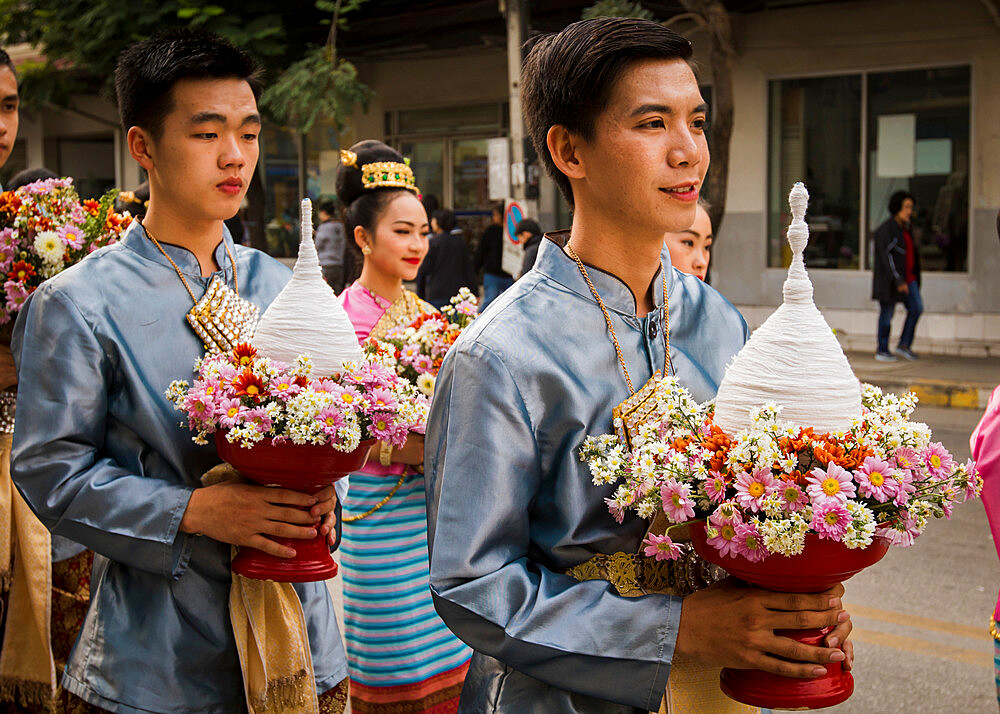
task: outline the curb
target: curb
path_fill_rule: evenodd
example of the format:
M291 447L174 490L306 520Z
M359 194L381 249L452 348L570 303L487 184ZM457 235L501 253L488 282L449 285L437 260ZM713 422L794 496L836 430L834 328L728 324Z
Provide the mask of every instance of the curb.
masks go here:
M912 380L886 379L884 375L874 376L869 378L859 375L861 381L873 384L888 392L901 393L908 391L912 392L917 396L920 405L966 409L985 410L996 384L977 384L947 380L917 379Z

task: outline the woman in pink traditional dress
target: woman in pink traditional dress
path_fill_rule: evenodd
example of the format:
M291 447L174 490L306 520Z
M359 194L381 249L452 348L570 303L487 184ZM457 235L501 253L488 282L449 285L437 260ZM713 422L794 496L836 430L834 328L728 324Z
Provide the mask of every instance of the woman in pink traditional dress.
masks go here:
M367 467L351 476L349 493L343 504L343 536L340 550L344 592L345 638L351 677L351 700L354 713L391 712L395 714L456 712L471 650L453 635L436 614L430 597L424 478L422 474L423 435L412 434L403 448L395 451L387 444L376 444ZM403 287L403 281L413 280L428 249L428 220L410 169L397 152L378 141L363 141L342 154L336 193L345 206L345 229L364 255L362 275L340 295L360 342L370 337L381 338L394 326L405 325L434 308Z

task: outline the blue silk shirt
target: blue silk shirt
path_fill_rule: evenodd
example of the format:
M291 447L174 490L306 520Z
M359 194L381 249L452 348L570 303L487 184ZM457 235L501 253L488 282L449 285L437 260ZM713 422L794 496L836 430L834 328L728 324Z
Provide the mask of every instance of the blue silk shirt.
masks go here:
M603 580L578 582L563 572L599 553L636 552L648 524L633 514L620 526L608 512L604 499L612 494L614 486L596 487L577 453L586 436L612 432L611 412L629 393L602 313L576 265L551 237L542 241L534 268L498 298L459 339L446 358L438 378L426 436L425 453L431 558L430 583L437 611L454 632L476 650L462 694L461 712L545 713L570 712L607 713L657 710L668 678L680 618L681 600L664 594L625 599ZM747 339L746 324L733 306L704 282L668 267L667 279L672 370L699 401L713 397L727 364ZM660 273L651 284L657 309L640 319L630 290L614 276L589 267L590 276L609 311L632 381L637 389L664 365L664 301Z
M134 222L118 244L105 248L44 283L31 297L17 320L12 348L18 366L19 386L12 464L14 482L46 527L95 551L90 608L62 679L63 686L87 701L114 712L181 712L238 713L245 709L243 682L229 617L230 545L205 537L178 532L189 499L202 474L220 461L213 445L195 446L188 430L177 425L184 418L163 395L172 379L192 379L192 367L204 347L184 318L193 303L172 266ZM347 676L346 658L329 595L323 582L294 585L304 608L318 693L330 689ZM289 279L291 271L261 252L235 245L227 230L214 256L231 288L234 274L225 247L236 256L240 295L264 310ZM193 254L181 247L164 245L199 298L208 285Z

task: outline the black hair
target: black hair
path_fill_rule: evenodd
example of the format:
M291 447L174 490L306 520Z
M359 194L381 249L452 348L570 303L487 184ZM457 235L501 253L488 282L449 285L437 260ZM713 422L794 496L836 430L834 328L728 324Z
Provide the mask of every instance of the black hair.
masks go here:
M900 190L893 193L890 197L888 203L888 210L891 216L895 217L902 209L905 200L909 199L915 204L916 202L914 196L906 190Z
M524 61L521 71L521 94L526 127L537 154L569 203L574 205L569 179L557 169L548 150L546 138L550 127L559 125L588 141L593 139L596 118L606 107L616 83L633 62L644 59L681 59L690 62L692 55L691 43L679 34L655 22L630 18L602 18L574 22L558 33L541 36L535 43Z
M397 187L364 188L362 184L362 167L366 164L381 162L404 163L402 155L394 149L380 141L374 140L363 140L349 148L357 157L352 167L342 163L338 169L336 181L336 192L342 207L342 217L352 260L351 272L355 277L360 274L363 258L354 238L355 227L360 226L366 230L374 241L375 227L381 214L389 203L401 194L408 193L414 194L408 189Z
M433 216L434 212L440 207L440 202L438 198L435 194L431 194L423 194L420 198L421 202L423 205L428 216L429 217Z
M121 213L127 211L135 218L141 220L147 212L150 193L148 180L141 184L131 192L122 192L118 194L115 201L114 208L116 212Z
M0 48L0 67L4 66L8 67L13 74L16 82L18 80L16 68L10 56L4 49Z
M527 231L534 235L541 235L542 231L538 223L534 219L528 218L524 218L515 226L515 235L519 234L522 232Z
M332 200L327 199L320 202L318 207L318 211L324 212L333 218L337 215L336 211L337 209L336 202Z
M256 100L260 97L262 68L249 53L210 33L181 29L168 31L128 46L119 56L115 70L115 83L119 112L123 129L127 132L133 126L138 126L151 132L154 137L161 133L164 118L173 108L172 90L177 82L187 79L221 79L234 78L246 81L250 86Z
M449 232L456 227L457 224L455 215L452 210L445 208L440 208L442 209L435 210L432 217L436 220L439 227L442 232Z
M57 174L46 168L38 168L24 169L13 176L7 186L5 186L5 190L10 191L14 191L22 187L35 182L49 179L58 178Z

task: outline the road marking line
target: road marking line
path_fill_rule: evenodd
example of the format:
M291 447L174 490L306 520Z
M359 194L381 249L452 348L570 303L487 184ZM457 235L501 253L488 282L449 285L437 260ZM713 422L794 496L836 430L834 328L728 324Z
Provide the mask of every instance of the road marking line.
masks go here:
M984 618L984 624L982 628L953 623L945 621L878 609L852 603L845 603L844 608L854 616L863 617L911 628L915 627L951 635L957 635L974 639L990 639L989 631Z
M866 643L878 645L913 653L929 655L936 658L949 660L992 670L994 666L992 654L963 648L946 646L915 638L856 628L851 632L851 639L858 643Z

